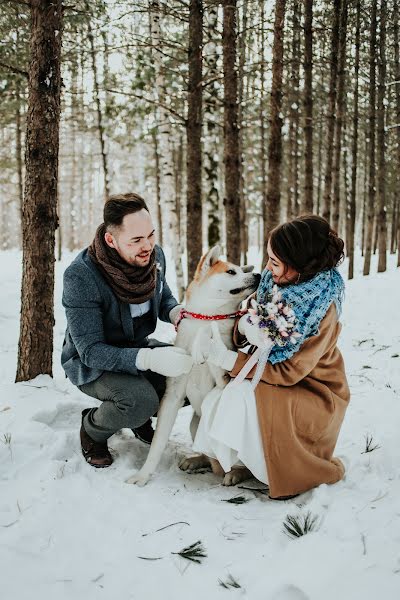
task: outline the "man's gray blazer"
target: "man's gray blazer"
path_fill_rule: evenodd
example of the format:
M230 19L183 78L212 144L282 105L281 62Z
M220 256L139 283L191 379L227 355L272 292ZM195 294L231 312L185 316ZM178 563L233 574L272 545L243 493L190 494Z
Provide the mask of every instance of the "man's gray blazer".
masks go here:
M61 358L61 362L67 376L74 385L81 385L97 379L104 371L121 372L137 375L136 357L140 347L146 347L149 342L147 336L156 329L157 318L170 323L169 313L178 303L172 294L165 279L165 259L163 251L159 246L155 246L157 269L156 286L149 314L132 320L129 305L118 300L98 269L89 257L87 249L82 251L65 271L62 303L66 310L67 326Z

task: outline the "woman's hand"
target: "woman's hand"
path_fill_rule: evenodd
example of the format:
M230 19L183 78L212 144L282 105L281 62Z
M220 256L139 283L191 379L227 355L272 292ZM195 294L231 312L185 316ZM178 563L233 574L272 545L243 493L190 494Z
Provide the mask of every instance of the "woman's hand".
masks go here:
M249 344L259 347L263 343L263 339L262 335L258 326L248 322L248 314L244 314L240 319L238 325L238 329L241 334L245 336Z
M238 353L228 349L222 339L217 325L214 321L211 325L211 335L206 335L202 332L197 335L193 347L192 355L195 362L198 363L209 362L225 370L230 371L233 367L237 359Z

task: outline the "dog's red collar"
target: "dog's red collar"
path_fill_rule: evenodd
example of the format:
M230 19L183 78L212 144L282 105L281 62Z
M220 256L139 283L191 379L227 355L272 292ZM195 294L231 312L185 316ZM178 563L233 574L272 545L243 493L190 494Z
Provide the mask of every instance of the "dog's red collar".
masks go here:
M188 311L184 308L182 308L179 313L178 318L175 325L175 330L177 331L179 325L183 319L189 317L193 319L200 320L214 321L215 320L221 320L239 317L247 313L247 310L240 310L233 313L228 314L214 315L206 315L192 312Z

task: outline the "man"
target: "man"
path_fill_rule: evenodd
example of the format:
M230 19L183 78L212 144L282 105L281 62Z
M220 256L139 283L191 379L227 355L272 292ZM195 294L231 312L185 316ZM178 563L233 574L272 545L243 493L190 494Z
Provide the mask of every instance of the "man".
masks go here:
M189 372L193 359L182 350L147 338L155 330L157 318L174 324L181 308L172 294L165 279L165 258L162 249L155 244L155 230L145 202L137 193L110 196L104 207L104 223L99 226L92 244L78 255L64 273L63 304L66 310L67 328L61 358L63 368L70 381L86 394L103 402L98 408L88 408L83 411L80 435L82 452L87 462L97 468L110 466L113 460L107 445L107 439L121 428L131 428L137 437L150 444L153 434L150 417L156 413L160 399L165 391L165 376L177 376Z

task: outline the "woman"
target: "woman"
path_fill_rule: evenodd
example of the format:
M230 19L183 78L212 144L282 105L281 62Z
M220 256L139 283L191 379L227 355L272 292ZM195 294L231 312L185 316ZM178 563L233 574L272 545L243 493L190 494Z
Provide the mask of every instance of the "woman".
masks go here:
M285 302L291 304L297 319L298 338L291 345L273 347L259 382L253 392L249 380L235 386L233 380L221 394L216 391L211 392L202 405L202 417L193 448L219 460L225 471L240 461L262 481L269 484L271 499L297 495L323 483L334 483L343 478L344 466L333 454L350 396L342 357L336 345L341 328L339 321L344 289L344 283L336 268L343 258L344 243L330 227L325 219L312 215L297 218L274 229L271 233L268 244L269 258L257 292L257 300L260 304L276 284ZM203 351L204 358L229 371L232 377L236 377L249 359L248 354L228 350L215 334ZM236 345L242 347L251 342L254 328L243 316L234 334ZM254 367L246 377L251 381L255 371Z

